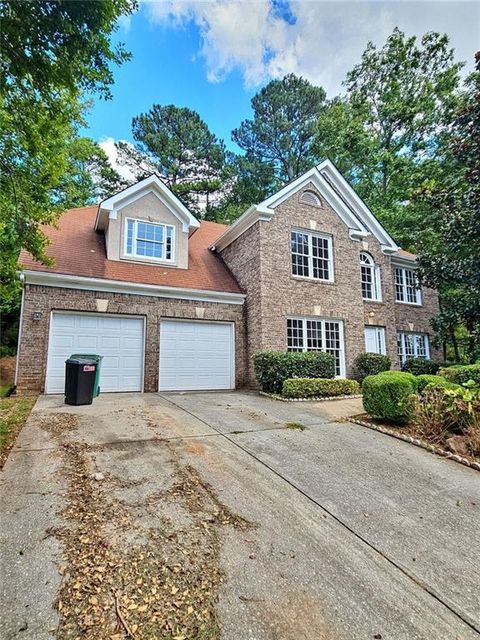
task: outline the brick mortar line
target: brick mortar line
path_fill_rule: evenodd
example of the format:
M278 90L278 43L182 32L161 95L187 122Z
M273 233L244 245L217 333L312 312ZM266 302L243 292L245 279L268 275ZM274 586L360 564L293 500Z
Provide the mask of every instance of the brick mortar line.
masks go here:
M472 462L468 459L448 451L438 446L426 443L419 439L405 434L399 433L393 430L365 421L360 420L353 418L344 418L340 421L354 423L359 425L396 438L419 447L429 452L454 461L458 463L478 471L480 471L480 462Z

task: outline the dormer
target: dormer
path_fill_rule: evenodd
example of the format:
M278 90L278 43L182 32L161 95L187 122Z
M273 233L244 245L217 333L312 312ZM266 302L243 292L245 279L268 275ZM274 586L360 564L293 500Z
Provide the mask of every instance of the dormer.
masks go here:
M112 260L135 262L186 269L188 265L188 238L200 225L198 221L163 182L155 175L151 175L100 203L97 214L95 229L104 233L107 259Z

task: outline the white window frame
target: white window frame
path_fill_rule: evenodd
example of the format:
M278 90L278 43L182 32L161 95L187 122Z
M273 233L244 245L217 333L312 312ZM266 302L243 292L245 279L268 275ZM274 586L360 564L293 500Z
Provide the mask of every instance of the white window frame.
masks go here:
M340 343L339 354L339 362L340 374L335 376L337 378L346 378L345 357L345 351L344 330L343 321L338 319L330 318L309 317L287 316L287 351L306 352L327 352L326 347L326 328L325 323L329 322L336 323L339 328L339 339ZM321 332L322 349L308 349L307 342L307 321L320 322ZM288 320L294 320L302 324L302 337L303 343L299 349L289 349L288 342Z
M379 350L372 352L380 354L386 355L386 331L385 327L379 326L369 325L365 325L364 329L365 347L366 352L367 348L366 338L367 330L375 331L375 337L377 346Z
M419 358L430 359L430 350L429 335L425 333L405 332L397 332L397 351L400 362L403 365L407 359L412 357ZM413 338L413 354L406 354L406 340L407 336ZM424 339L425 349L425 354L419 354L418 338Z
M395 299L396 303L418 306L422 306L422 295L421 288L418 282L418 278L415 269L396 266L394 266L394 274ZM416 291L416 301L409 301L407 291L408 287L407 282L407 273L412 274L413 277L417 284ZM402 295L404 299L399 299L398 296L397 286L401 286ZM401 274L401 282L397 283L397 272Z
M334 282L334 271L333 248L333 243L332 236L327 234L318 233L299 228L291 228L289 239L290 241L290 265L292 277L300 279L318 282ZM298 275L293 272L293 262L292 257L294 254L291 247L293 233L296 233L306 235L308 240L308 252L307 256L308 262L308 268L309 276ZM327 259L329 278L324 278L314 277L313 260L314 261L312 240L313 236L327 241L328 261Z
M127 217L124 224L124 256L131 258L137 258L146 261L151 261L170 264L175 261L175 226L164 223L135 218ZM161 258L139 254L136 251L137 233L138 223L148 224L155 226L163 227L164 231L164 239L163 244L166 252L166 245L167 229L171 230L171 258ZM133 222L132 252L128 252L128 223Z
M367 268L371 270L372 283L372 297L364 297L363 290L363 283L362 272L361 277L362 299L366 301L373 301L380 302L382 301L381 280L381 275L379 266L375 264L373 257L368 252L362 251L360 254L360 266L362 271L362 267ZM366 259L368 261L363 263L362 258Z

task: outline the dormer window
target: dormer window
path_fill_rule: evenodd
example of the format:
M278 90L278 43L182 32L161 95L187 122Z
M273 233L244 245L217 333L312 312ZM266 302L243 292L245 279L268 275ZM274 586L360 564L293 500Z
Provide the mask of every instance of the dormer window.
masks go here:
M362 296L364 300L368 300L381 301L381 294L380 271L379 267L375 263L373 258L369 253L363 252L360 254L361 274L361 278Z
M149 222L136 219L126 218L125 241L125 255L130 257L166 261L174 261L174 227L169 225Z
M300 202L318 207L321 206L321 202L319 197L318 196L315 192L310 190L305 190L302 194L300 198Z

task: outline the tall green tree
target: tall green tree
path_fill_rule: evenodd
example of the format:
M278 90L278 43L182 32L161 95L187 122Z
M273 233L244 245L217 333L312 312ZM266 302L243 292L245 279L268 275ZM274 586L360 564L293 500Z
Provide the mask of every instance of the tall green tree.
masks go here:
M198 209L199 196L204 198L203 208L209 209L211 199L219 190L225 177L226 159L224 143L211 132L206 124L195 111L171 105L154 105L148 112L132 119L132 130L135 146L123 142L117 145L119 161L127 165L139 179L153 172L158 173L169 187L182 199L191 206Z
M39 226L43 224L54 224L59 211L68 206L83 204L93 198L100 182L115 181L115 176L108 172L101 150L90 141L80 139L78 132L85 106L83 91L96 91L109 98L112 78L111 63L122 63L128 56L122 46L111 47L110 37L120 16L134 10L136 3L129 0L99 0L95 2L62 0L11 2L1 0L0 5L1 88L0 109L0 294L3 305L14 303L18 284L15 277L19 252L24 247L39 261L48 263L45 251L47 241ZM87 179L88 166L94 174Z
M441 181L432 181L417 194L416 199L421 214L415 239L419 252L420 273L424 283L439 290L441 298L441 314L436 320L436 327L444 340L454 342L457 358L459 354L456 337L461 326L466 330L465 354L471 362L480 357L480 120L480 51L476 56L476 70L468 79L463 102L449 131L445 157L446 169Z
M25 0L14 2L10 0L0 0L0 49L2 53L0 65L1 73L0 87L3 93L8 93L13 86L32 89L46 98L51 98L53 92L61 88L74 92L79 90L98 91L105 97L110 97L110 86L113 82L112 65L120 64L129 59L130 55L122 44L112 47L110 36L117 28L117 21L121 16L131 14L137 7L137 0L97 0L93 2L81 0Z
M271 167L276 178L283 183L293 179L312 166L313 159L312 148L316 127L316 122L324 107L325 101L325 91L320 87L313 86L306 79L290 74L279 80L272 81L258 92L252 99L253 119L243 121L239 127L232 132L232 138L245 153L248 161L265 163Z
M334 99L319 119L314 151L318 158L329 157L344 171L371 208L386 225L397 240L408 246L416 221L415 208L405 209L404 205L425 180L432 177L439 170L439 146L438 132L449 122L458 103L457 91L462 64L454 61L454 51L450 48L447 36L429 32L420 39L409 37L396 28L381 49L369 43L360 61L347 76L345 83L346 95L344 99Z

